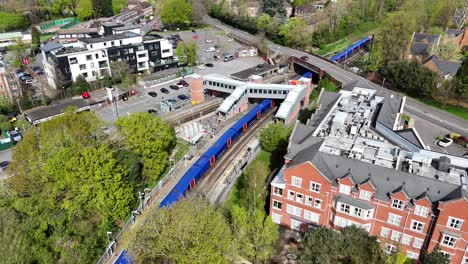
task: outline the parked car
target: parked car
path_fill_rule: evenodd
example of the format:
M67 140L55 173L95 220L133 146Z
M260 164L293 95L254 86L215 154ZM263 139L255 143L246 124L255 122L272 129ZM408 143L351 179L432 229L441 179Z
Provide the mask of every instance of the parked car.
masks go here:
M170 85L169 88L175 90L179 90L179 86L175 85Z
M211 63L206 63L205 65L206 67L210 67L211 68L215 66Z
M303 60L305 61L308 61L309 59L309 57L307 56L303 56L299 58Z
M176 100L174 99L168 99L167 102L172 105L176 103Z
M148 109L148 111L147 112L151 114L157 115L158 113L158 111L154 109Z
M22 139L22 135L18 132L14 130L13 130L9 132L10 137L13 141L18 142Z
M188 100L189 99L186 95L182 94L177 96L180 100L185 101L183 100Z
M215 47L210 47L206 49L206 52L215 52L216 51Z
M444 138L439 140L438 140L437 144L442 147L446 147L450 146L453 142L453 140L447 137Z
M189 85L189 83L184 80L180 80L177 84L177 85L181 85L185 87L188 87Z
M228 62L229 61L234 60L234 55L230 54L229 55L225 55L224 60L224 62Z
M89 99L90 97L90 93L86 91L81 94L81 95L83 99Z
M1 162L0 163L0 167L2 171L5 171L8 167L8 166L10 163L10 161L3 161Z
M227 41L230 42L234 41L234 39L232 38L228 38Z
M23 72L25 71L21 69L17 69L15 72L16 77L19 78L23 75L27 73Z
M214 41L210 39L206 39L206 41L204 42L208 43L212 43Z
M157 97L157 93L153 91L149 91L151 92L148 92L148 95L152 97Z
M196 67L202 70L206 69L206 66L202 65L199 65Z
M43 71L41 67L37 66L34 66L30 69L33 69L31 70L37 74L43 74Z
M169 94L169 90L165 88L161 88L160 91L165 94Z
M33 78L25 80L25 83L28 84L32 84L38 82L34 79Z

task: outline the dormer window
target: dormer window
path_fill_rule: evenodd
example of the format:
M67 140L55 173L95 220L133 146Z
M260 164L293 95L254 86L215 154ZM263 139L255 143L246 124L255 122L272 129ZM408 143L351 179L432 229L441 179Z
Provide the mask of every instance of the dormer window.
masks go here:
M400 200L396 199L393 199L392 203L392 207L396 209L403 210L404 206L404 202Z
M344 194L349 195L351 191L351 186L346 185L342 184L340 184L339 188L339 192Z
M369 201L372 197L372 193L368 191L364 190L360 190L359 194L359 198L364 200L368 200Z

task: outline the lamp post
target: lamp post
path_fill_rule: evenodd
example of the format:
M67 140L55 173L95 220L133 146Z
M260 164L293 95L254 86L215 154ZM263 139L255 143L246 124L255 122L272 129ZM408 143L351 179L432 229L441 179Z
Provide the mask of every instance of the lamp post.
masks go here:
M113 233L111 231L107 231L106 233L109 245L111 242L110 235Z

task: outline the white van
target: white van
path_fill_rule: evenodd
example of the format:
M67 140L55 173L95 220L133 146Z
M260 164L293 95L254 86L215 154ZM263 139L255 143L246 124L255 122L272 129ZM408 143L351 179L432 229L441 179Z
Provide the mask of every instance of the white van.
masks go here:
M225 55L224 60L224 62L228 62L229 61L234 60L234 55Z

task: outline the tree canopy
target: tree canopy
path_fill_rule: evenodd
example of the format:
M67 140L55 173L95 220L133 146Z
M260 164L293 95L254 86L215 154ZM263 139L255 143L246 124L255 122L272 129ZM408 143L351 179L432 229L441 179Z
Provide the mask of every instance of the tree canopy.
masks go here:
M182 199L168 208L158 209L155 207L150 208L141 219L137 219L136 226L128 235L129 253L133 258L135 264L142 263L178 263L182 264L203 263L227 263L232 252L235 252L232 233L229 225L226 219L221 212L216 210L206 201L199 198L192 198L190 199Z
M450 260L448 256L441 251L439 247L436 246L432 251L431 253L427 254L427 252L423 252L422 255L423 259L423 263L428 264L449 264L450 262Z
M4 32L12 30L17 30L21 29L26 26L26 21L24 17L20 15L8 12L6 12L0 11L0 32Z
M162 22L171 26L178 25L188 25L191 23L192 11L192 7L190 2L186 0L166 0L162 5L160 14Z
M256 209L249 211L242 207L235 204L231 209L231 223L233 231L235 244L238 245L240 255L247 258L254 263L258 263L258 260L265 264L275 253L277 244L279 240L279 233L278 226L272 221L270 217L261 210Z
M284 2L283 0L263 0L263 12L267 14L271 17L277 16L277 15L281 17L286 17L286 11L285 7Z
M353 226L343 228L339 233L331 229L323 227L309 230L305 235L303 241L303 251L300 259L301 263L320 264L345 263L357 263L380 264L388 263L387 256L382 251L376 236L370 236L364 229Z
M185 42L179 42L175 51L176 55L181 63L186 63L190 66L194 66L196 65L197 57L197 43L193 41L186 41L188 42L183 41Z
M74 83L73 84L73 89L75 94L80 94L86 91L89 91L90 89L90 85L82 75L80 74L76 79Z
M94 17L95 13L94 14L93 4L92 0L79 0L76 10L77 15L80 20L86 20L90 19Z
M159 179L167 165L169 156L175 146L175 133L173 127L158 117L145 112L146 113L136 113L118 119L115 125L119 130L125 145L141 158L143 169L142 173L145 180L155 181Z
M288 139L291 132L292 131L283 125L285 124L277 123L272 123L261 131L259 139L261 143L263 149L269 152L284 151L286 148L288 143Z
M12 155L13 160L9 169L10 178L5 183L11 193L8 199L10 208L19 219L19 230L24 230L28 240L32 243L30 258L40 263L48 263L60 261L67 263L89 263L95 261L107 243L106 232L115 229L136 204L137 196L136 183L129 178L128 168L123 164L118 164L114 151L103 143L101 135L100 122L93 112L76 114L70 112L44 123L25 135L23 139L15 148ZM25 245L19 242L18 251ZM12 245L0 244L2 248Z
M269 175L269 168L263 163L259 160L255 159L247 168L244 172L242 176L239 180L239 205L251 211L255 209L262 210L265 206L265 202L268 194L265 188L266 182Z

